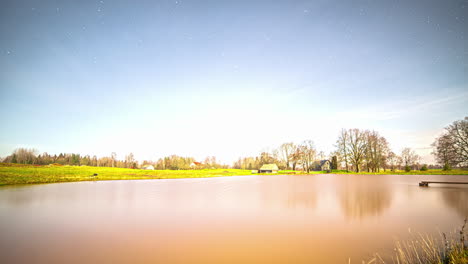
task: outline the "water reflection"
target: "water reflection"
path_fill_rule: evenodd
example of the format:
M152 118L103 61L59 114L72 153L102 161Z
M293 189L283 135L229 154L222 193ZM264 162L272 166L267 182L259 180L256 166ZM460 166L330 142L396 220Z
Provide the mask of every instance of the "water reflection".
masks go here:
M452 208L462 217L468 217L468 189L466 188L447 188L442 192L442 196L444 201L448 206Z
M352 219L362 219L371 216L376 216L381 215L384 211L390 207L392 199L392 193L390 189L391 185L382 178L377 179L373 176L362 175L358 177L354 175L349 175L343 180L339 180L338 189L339 189L338 194L342 210L346 217Z
M265 206L269 208L275 208L279 209L282 208L286 209L303 208L307 208L311 209L315 207L317 202L316 181L313 177L289 176L271 176L271 178L267 178L257 181L256 190L253 190L249 193L255 196L259 195L262 202L262 207Z
M16 207L16 208L23 207L39 206L45 204L65 204L71 206L76 205L81 206L85 203L96 203L108 206L115 204L117 201L130 203L134 200L137 189L137 182L133 181L123 182L125 181L116 181L111 184L104 182L83 182L61 183L37 185L7 186L0 189L0 205Z
M441 180L439 176L414 177L363 175L327 175L252 176L194 179L90 182L42 185L0 189L0 253L3 263L115 263L289 263L347 263L350 257L355 264L374 253L392 247L394 235L406 234L409 227L428 232L446 231L459 226L463 215L468 213L468 188L418 187L419 180ZM443 180L464 180L456 177L447 177ZM81 251L83 256L75 257Z

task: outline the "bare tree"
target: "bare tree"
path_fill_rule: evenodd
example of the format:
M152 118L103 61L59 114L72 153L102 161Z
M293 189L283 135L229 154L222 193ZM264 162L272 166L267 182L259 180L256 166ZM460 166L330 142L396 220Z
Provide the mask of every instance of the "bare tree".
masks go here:
M338 139L336 143L336 146L338 150L337 153L340 158L340 161L344 161L345 163L346 172L347 170L348 172L348 167L349 153L347 150L349 140L348 131L344 129L342 129Z
M134 157L133 153L129 153L129 154L125 156L125 167L130 168L135 168L136 166L135 158Z
M301 163L302 157L302 151L300 147L301 146L296 145L294 150L292 154L291 155L292 169L295 170L296 170L297 165Z
M260 162L262 165L265 164L270 164L275 162L275 160L271 154L265 151L260 154Z
M114 152L112 152L111 155L111 161L112 167L115 167L116 160L117 154Z
M449 167L455 166L459 163L459 159L455 147L455 143L452 138L450 134L444 134L439 136L432 145L435 148L432 154L436 156L436 161L440 164L448 168Z
M395 170L398 166L400 161L399 157L393 152L391 150L387 155L387 161L390 166L391 171L395 171Z
M402 151L401 157L406 169L413 167L419 160L420 158L416 153L415 151L410 149L411 148L404 148Z
M310 172L310 168L316 157L316 152L317 152L313 143L313 141L309 140L304 140L299 146L300 157L302 165L308 173Z
M348 145L347 143L347 148L349 152L349 158L354 167L356 172L360 172L360 166L363 161L365 157L366 147L366 137L365 132L358 129L350 129L348 132L349 138Z
M380 136L378 132L374 131L370 132L371 131L365 131L366 137L366 163L368 171L377 172L385 165L387 153L389 152L389 149L387 141L384 137Z
M36 149L18 148L13 151L13 152L11 156L6 158L7 161L12 163L29 164L33 164L37 157L36 156L37 151Z
M459 120L454 122L450 125L445 128L445 132L440 136L438 137L432 145L435 148L433 153L436 157L438 163L442 164L446 167L459 165L464 166L468 166L468 116L463 120Z
M279 152L279 156L286 166L286 170L290 168L290 163L292 156L293 153L295 149L295 147L294 143L290 142L291 143L285 143L280 146L278 150Z

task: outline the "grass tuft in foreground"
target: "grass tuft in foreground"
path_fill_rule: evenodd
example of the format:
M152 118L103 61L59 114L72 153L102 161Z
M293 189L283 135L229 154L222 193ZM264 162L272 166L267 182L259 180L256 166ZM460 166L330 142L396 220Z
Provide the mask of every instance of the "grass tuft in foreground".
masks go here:
M449 239L446 234L442 233L439 239L437 239L429 235L425 235L419 234L414 240L408 241L397 241L395 244L395 251L392 257L393 263L402 264L468 264L468 248L466 244L466 236L465 229L467 224L467 220L466 218L463 225L457 234L452 234ZM387 263L377 253L374 258L367 262L362 262L368 264L374 263L377 264L383 264Z

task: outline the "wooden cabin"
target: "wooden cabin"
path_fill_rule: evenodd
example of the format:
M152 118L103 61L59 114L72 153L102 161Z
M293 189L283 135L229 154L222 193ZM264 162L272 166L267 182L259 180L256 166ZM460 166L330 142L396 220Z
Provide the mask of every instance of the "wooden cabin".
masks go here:
M279 169L277 165L275 164L265 164L257 171L260 173L277 173Z
M154 170L155 169L153 165L144 165L140 168L142 169L147 170Z

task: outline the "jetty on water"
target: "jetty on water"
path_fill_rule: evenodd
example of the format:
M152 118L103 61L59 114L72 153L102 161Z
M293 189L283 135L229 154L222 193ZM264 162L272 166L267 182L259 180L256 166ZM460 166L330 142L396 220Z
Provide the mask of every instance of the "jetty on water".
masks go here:
M419 186L424 187L428 187L430 183L433 184L468 184L468 182L450 182L434 181L421 181L419 184Z

